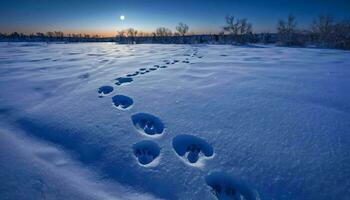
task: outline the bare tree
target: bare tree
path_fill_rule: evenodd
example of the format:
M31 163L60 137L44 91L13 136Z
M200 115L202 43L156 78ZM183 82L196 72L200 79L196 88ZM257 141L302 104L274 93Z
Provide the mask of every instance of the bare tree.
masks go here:
M54 36L55 34L56 39L63 38L64 37L64 33L61 31L54 31Z
M169 38L168 37L172 36L172 31L169 29L164 27L161 27L157 28L154 34L155 37L158 41L163 42L167 42L165 41Z
M47 31L46 36L50 38L54 37L54 32L48 32Z
M136 37L138 31L132 28L128 28L130 29L127 29L126 33L128 37Z
M345 20L338 22L334 22L333 17L329 15L321 15L313 22L312 27L312 33L316 40L317 45L321 47L333 48L348 49L350 48L350 22L349 20Z
M188 25L181 22L177 27L176 25L176 29L181 36L185 36L185 34L189 31L189 27Z
M332 40L332 32L334 28L333 19L334 18L330 15L319 15L317 19L314 20L311 28L313 36L314 36L317 41L319 45L323 46L327 46L328 44L326 43L332 42L329 40Z
M130 29L126 29L128 30L126 31L129 43L134 43L136 42L135 39L136 35L137 37L137 33L138 31L132 28L128 28Z
M296 41L296 29L297 23L294 16L293 15L289 15L287 21L285 21L281 19L278 22L277 29L279 38L279 42L283 45L285 45L289 46L294 45L299 42Z
M224 32L230 32L228 33L235 36L238 35L239 24L237 19L237 22L235 22L235 17L233 16L226 16L225 18L226 22L226 26L223 27Z
M243 44L247 42L249 38L248 37L252 32L252 24L247 22L249 21L248 20L244 18L235 20L235 17L233 16L225 16L226 26L223 27L223 31L226 32L227 32L232 36L233 40L239 43L243 43Z
M122 30L118 31L118 36L121 38L125 37L126 33L126 31L125 30Z
M334 34L333 45L330 47L335 48L346 49L350 49L350 20L344 20L340 22L335 24L333 29Z
M155 36L161 37L168 36L172 36L172 33L170 29L163 27L159 27L158 29L157 27L155 34L157 35Z
M239 20L239 32L240 30L239 34L242 35L247 34L252 32L252 25L246 21L248 20L244 18L244 19Z

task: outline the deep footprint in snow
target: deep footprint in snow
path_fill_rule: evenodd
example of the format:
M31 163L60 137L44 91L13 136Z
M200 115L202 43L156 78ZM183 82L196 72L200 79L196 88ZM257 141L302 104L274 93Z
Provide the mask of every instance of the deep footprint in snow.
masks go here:
M146 74L150 72L149 70L144 70L146 71L141 71L140 74Z
M163 60L164 63L168 65L171 63L169 60Z
M113 91L113 87L111 86L101 86L98 90L99 95L100 97L105 96L109 94Z
M212 192L218 200L226 200L231 199L236 200L260 200L259 195L257 191L252 189L245 183L231 176L230 176L223 172L214 172L205 177L206 184L211 188Z
M137 71L131 74L128 74L125 76L130 77L136 76L140 73Z
M133 81L133 79L129 77L120 77L114 80L118 81L114 84L119 85L120 85L129 83Z
M112 97L113 102L114 106L115 106L119 109L124 110L129 108L131 108L129 107L133 105L133 99L127 96L121 95L116 95Z
M167 68L167 66L163 65L164 66L160 66L160 68Z
M160 154L160 148L157 143L154 142L149 140L144 140L142 141L137 143L133 145L133 150L134 154L138 161L142 166L150 165Z
M209 158L213 156L214 155L214 151L211 145L203 139L200 138L192 135L184 134L182 134L175 137L172 142L173 147L178 156L179 156L186 159L190 164L194 164L204 158Z
M157 137L157 136L161 136L164 130L164 126L161 120L154 116L150 114L144 113L137 113L139 114L134 114L131 118L134 125L139 132L148 136Z

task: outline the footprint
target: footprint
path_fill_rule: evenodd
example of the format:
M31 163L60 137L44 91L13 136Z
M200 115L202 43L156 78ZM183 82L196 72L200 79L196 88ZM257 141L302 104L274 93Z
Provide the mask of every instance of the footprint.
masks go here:
M188 60L184 60L184 61L181 62L183 63L189 63L189 61Z
M133 105L133 99L127 96L121 95L116 95L112 97L113 102L114 106L115 106L119 109L123 110L127 109L131 106Z
M139 114L134 114L131 118L134 125L139 132L148 136L155 137L161 136L164 130L164 126L161 120L154 116L150 114L144 113L137 113Z
M131 74L128 74L125 76L130 77L136 76L140 73L137 71Z
M167 68L167 66L163 65L164 66L160 66L160 68Z
M231 199L236 200L240 199L245 200L258 200L260 199L259 195L257 191L250 188L248 185L241 181L231 176L230 176L223 172L214 172L205 177L205 180L208 186L212 188L212 193L215 195L218 200L226 200Z
M158 65L154 65L155 68L160 68L160 66Z
M182 157L183 158L187 158L188 163L194 165L195 164L205 158L209 158L214 156L214 151L211 145L203 139L200 138L192 135L184 134L182 134L175 137L172 142L173 147L178 156Z
M77 77L80 79L86 79L90 77L89 73L85 73L80 75Z
M134 80L130 77L120 77L114 80L118 81L114 84L119 85L120 85L132 82Z
M141 71L145 71L147 69L145 68L140 68L139 70Z
M149 69L150 71L154 71L158 69L154 67L150 67Z
M143 166L149 166L153 164L155 164L153 166L157 164L156 159L159 158L160 152L160 148L157 143L154 142L149 140L143 140L133 145L133 150L134 154L137 159L139 164Z
M144 70L146 71L141 71L140 73L141 75L146 74L150 72L149 70Z
M113 91L113 87L111 86L101 86L98 90L99 95L100 97L105 96L109 94Z

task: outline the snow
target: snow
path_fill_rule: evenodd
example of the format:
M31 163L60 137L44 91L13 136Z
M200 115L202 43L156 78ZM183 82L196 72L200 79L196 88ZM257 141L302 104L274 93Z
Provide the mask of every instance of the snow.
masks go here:
M118 45L111 43L48 44L43 43L0 43L0 199L212 199L216 199L215 194L222 199L239 198L243 196L247 199L350 199L350 55L348 51L300 48L288 48L268 46L190 45ZM173 146L173 138L186 134L199 139L185 139L184 147L194 141L202 141L194 147L190 145L184 156L192 155L191 162L177 154ZM207 158L201 144L215 152Z

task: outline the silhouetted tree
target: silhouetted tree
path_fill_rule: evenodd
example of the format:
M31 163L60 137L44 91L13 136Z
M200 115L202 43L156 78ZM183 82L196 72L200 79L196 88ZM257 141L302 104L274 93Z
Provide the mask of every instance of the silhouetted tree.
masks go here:
M189 31L189 27L188 25L181 22L181 23L178 24L178 26L176 26L176 29L181 36L185 36L188 31Z
M280 44L288 46L297 45L301 44L300 43L297 39L297 32L296 28L297 24L296 20L294 16L290 14L288 17L287 21L280 19L277 26L278 36L278 40Z
M125 37L126 33L126 31L125 30L121 30L119 31L118 32L118 36L122 38L123 37Z
M157 37L158 36L161 37L168 36L172 36L172 33L170 29L164 27L160 27L158 28L157 28L155 33Z
M239 24L237 19L237 22L235 22L235 17L233 16L226 16L225 18L226 22L226 26L223 27L224 32L228 32L230 34L234 36L238 35Z
M126 30L126 32L128 39L129 43L133 43L132 44L136 43L135 38L137 35L137 30L133 29L134 28L130 28Z
M185 40L185 36L187 32L188 34L189 28L189 26L188 25L181 22L175 27L175 28L180 36L182 36L181 39L182 40L181 43L186 43Z
M47 32L46 35L47 37L52 38L54 37L54 32Z
M327 47L334 48L346 49L350 49L350 20L344 20L342 21L337 23L333 26L333 30L331 36L331 40Z
M332 39L332 33L334 30L333 17L329 15L319 15L318 18L313 21L311 29L313 38L317 42L319 46L323 46L324 47L328 46Z
M236 42L243 44L248 42L249 40L249 36L251 36L252 32L252 27L251 23L248 23L248 20L244 18L242 19L237 19L235 22L235 17L233 16L225 16L226 26L223 27L224 32L228 32L232 37L232 39Z
M157 28L155 32L155 36L157 39L159 41L164 43L168 37L172 36L172 33L170 29L164 27L161 27Z

